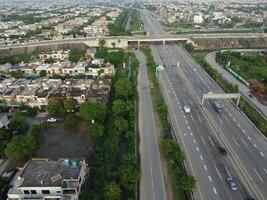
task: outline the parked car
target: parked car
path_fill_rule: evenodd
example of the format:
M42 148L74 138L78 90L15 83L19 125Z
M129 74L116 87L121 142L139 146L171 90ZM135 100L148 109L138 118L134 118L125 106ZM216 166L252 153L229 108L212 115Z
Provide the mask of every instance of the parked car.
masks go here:
M237 190L237 188L236 184L231 177L229 177L226 179L229 186L231 190Z
M52 123L57 121L57 119L53 117L50 118L49 119L48 117L47 122Z

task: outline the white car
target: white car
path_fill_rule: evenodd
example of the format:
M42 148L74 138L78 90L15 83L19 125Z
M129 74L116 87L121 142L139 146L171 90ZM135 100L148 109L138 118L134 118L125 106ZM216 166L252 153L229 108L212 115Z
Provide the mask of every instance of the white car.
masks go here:
M184 108L184 112L186 113L190 113L190 111L191 111L189 106L187 105L185 105Z
M57 121L57 119L52 117L50 118L48 118L47 121L48 122L52 123Z

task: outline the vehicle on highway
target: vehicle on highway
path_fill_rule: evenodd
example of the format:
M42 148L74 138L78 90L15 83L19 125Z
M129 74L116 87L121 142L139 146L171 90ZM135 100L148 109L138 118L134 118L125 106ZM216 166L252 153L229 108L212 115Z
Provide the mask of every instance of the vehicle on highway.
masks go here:
M226 180L231 190L235 190L233 191L237 190L237 188L236 184L231 177L228 177Z
M213 101L212 104L214 110L218 113L222 113L224 110L221 104L217 101Z
M184 108L184 112L186 113L190 113L190 111L191 111L189 106L187 105L185 105Z
M53 117L50 118L49 119L48 117L47 122L52 123L57 121L57 119Z
M222 154L223 156L227 155L227 153L226 149L220 146L218 147L220 154Z

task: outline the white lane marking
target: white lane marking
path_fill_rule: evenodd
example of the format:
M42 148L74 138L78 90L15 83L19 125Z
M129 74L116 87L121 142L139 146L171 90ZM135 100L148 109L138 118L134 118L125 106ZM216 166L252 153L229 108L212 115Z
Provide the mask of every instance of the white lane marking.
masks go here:
M263 158L264 156L263 152L260 152L260 154Z
M201 139L204 145L206 145L206 144L202 136L201 135Z
M185 123L188 124L188 121L186 119Z
M203 158L202 155L200 155L200 158L203 162Z
M193 116L191 115L192 120L195 124L195 120Z
M210 183L212 180L210 176L209 176L208 176Z
M251 141L251 138L248 136L247 138Z
M217 193L216 188L214 186L213 190L216 195Z
M190 126L188 126L188 130L190 130Z
M185 118L185 115L183 115L183 118Z
M231 112L230 114L229 112L229 116L232 116Z
M246 142L244 141L242 137L240 138L244 145L248 148L248 146Z
M256 144L253 144L253 146L257 149L258 148Z
M236 140L234 140L236 139L232 137L233 140L238 147L240 147L240 146Z
M152 180L151 184L152 182L152 189L154 189L154 184Z
M245 130L242 129L242 132L245 134L246 133Z
M234 121L236 122L236 119L234 117L233 120Z
M259 174L255 168L253 168L254 171L258 177L261 181L263 184L264 182L262 178Z
M197 117L200 122L201 120L201 119L199 115L197 113Z
M237 125L240 129L240 124L238 124Z
M188 134L185 133L182 135L186 136Z
M267 175L267 171L264 167L264 171Z
M230 125L231 123L227 117L225 117L226 120Z
M210 141L212 145L213 147L214 145L214 144L210 136L208 136Z
M204 165L204 169L207 170L207 168L205 164Z
M219 172L219 171L215 165L215 169L218 175L222 182L222 178Z
M196 147L197 151L199 151L199 149L200 148Z
M196 144L196 140L194 138L193 142Z
M190 134L193 138L193 133L191 132L190 133Z
M225 169L229 177L231 177L231 175L227 167L225 165Z

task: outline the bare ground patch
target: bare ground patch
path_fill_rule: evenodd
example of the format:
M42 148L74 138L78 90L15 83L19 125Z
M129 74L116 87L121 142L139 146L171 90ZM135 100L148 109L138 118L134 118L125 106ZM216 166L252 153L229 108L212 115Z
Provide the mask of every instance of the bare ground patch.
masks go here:
M88 126L89 128L88 122L82 121L74 127L67 127L61 123L54 124L48 129L43 131L41 135L42 139L42 143L40 149L36 153L36 157L46 157L51 159L66 158L79 158L83 157L88 159L91 154L93 147L93 143L90 139L88 135Z

